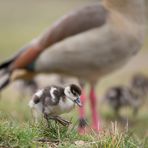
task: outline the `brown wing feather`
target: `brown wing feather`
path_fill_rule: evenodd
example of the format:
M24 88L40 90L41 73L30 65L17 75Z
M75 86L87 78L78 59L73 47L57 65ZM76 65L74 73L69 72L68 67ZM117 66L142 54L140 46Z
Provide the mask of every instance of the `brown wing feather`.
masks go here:
M101 5L99 4L94 4L96 5L87 6L70 13L62 18L57 22L48 30L42 35L38 42L43 48L47 48L49 46L66 38L72 36L89 30L93 28L98 27L102 25L106 22L106 18L108 13L106 9Z
M92 4L94 5L86 6L71 13L65 16L58 21L50 28L40 37L38 39L32 47L24 51L15 61L12 66L12 69L20 68L24 68L26 67L34 61L43 50L52 45L64 39L72 36L89 30L94 28L102 26L106 21L108 12L101 4Z

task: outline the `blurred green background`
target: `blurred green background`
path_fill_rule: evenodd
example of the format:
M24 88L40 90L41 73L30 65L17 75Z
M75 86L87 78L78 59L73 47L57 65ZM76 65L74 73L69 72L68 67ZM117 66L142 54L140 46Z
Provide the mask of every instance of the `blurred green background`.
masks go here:
M14 1L8 0L0 0L0 61L1 61L6 57L7 57L16 51L25 44L32 39L37 36L42 32L61 16L73 9L87 3L90 3L90 0L37 0L12 0ZM95 0L91 0L92 3L92 1L97 1Z
M99 0L0 0L0 62L10 56L32 39L40 34L55 21L61 16L73 9L74 9L88 3L93 3ZM139 54L132 59L125 67L104 78L97 87L97 93L99 99L103 96L105 90L109 87L114 85L123 84L127 85L132 76L133 75L138 72L141 72L148 76L148 37L146 37L145 42L143 48ZM2 94L2 99L0 102L0 111L6 112L11 115L16 119L20 121L29 120L29 109L25 106L27 106L27 101L23 103L16 101L16 93L14 89L9 86ZM131 119L137 122L131 127L137 132L140 137L148 135L148 122L147 107L148 103L147 103L141 109L139 115L135 120L132 116ZM110 118L110 110L106 107L102 107L97 109L101 111L101 115L104 120L104 124L110 121L114 119ZM146 101L148 102L148 97Z

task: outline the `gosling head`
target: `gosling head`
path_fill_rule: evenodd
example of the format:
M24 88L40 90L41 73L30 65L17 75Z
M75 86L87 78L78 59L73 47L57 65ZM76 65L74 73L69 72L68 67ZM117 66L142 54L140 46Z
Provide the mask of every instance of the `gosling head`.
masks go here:
M71 100L75 103L80 107L82 106L82 104L80 98L81 94L81 90L80 87L76 86L78 85L72 84L70 85L66 87L65 86L64 92L67 98Z

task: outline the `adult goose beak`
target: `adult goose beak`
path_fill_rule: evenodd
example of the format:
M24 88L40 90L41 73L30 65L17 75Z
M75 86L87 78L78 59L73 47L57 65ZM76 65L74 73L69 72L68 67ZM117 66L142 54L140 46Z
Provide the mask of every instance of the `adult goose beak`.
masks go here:
M82 104L80 98L79 96L76 100L73 101L80 107L82 107Z

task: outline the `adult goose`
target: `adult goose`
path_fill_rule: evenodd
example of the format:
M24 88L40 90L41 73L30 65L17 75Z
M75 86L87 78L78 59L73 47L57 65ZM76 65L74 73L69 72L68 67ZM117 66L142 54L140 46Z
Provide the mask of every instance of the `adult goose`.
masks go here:
M50 27L40 36L32 41L26 46L20 50L17 54L0 65L1 73L1 78L3 79L0 84L0 89L4 88L7 85L12 81L21 78L32 78L35 74L43 72L46 73L56 73L70 75L75 76L81 79L85 80L90 83L91 87L90 94L90 100L92 112L93 123L93 127L96 131L100 131L100 121L96 109L96 98L95 94L94 89L96 82L106 75L125 64L131 57L139 51L142 45L144 38L144 26L145 22L144 11L144 0L104 0L100 3L94 3L88 6L83 7L71 12L60 19ZM84 109L82 106L80 113L81 122L85 117L84 113ZM85 103L85 97L82 96L82 102ZM83 124L80 124L81 129L83 129Z

